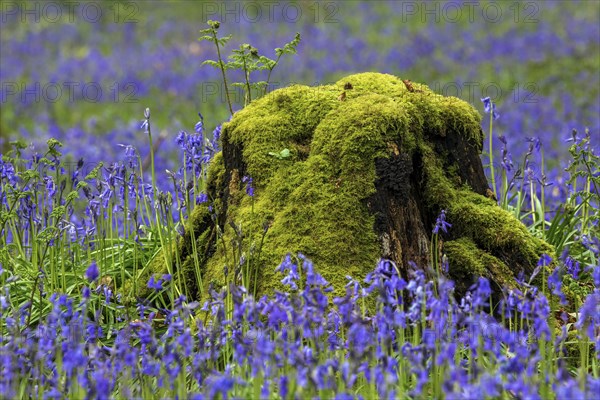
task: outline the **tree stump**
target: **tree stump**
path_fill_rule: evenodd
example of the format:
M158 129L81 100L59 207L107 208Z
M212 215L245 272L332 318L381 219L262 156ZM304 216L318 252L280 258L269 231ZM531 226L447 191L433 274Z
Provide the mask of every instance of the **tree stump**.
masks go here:
M436 253L449 259L449 276L455 281L458 294L464 293L479 276L485 276L497 285L511 285L520 271L531 274L543 252L553 256L552 247L529 233L523 224L498 206L486 193L490 193L480 158L483 140L480 115L471 105L457 98L437 95L424 85L408 82L387 74L363 73L349 76L332 85L313 87L297 85L274 91L238 112L222 128L222 148L209 167L208 197L212 200L196 208L178 247L188 287L195 293L206 293L211 283L219 287L225 284L225 265L229 274L247 268L258 272L250 278L251 290L259 294L268 294L283 287L275 268L286 254L300 252L313 261L316 268L335 288L334 294L343 296L348 275L360 280L373 269L380 257L395 261L405 277L413 264L422 269L431 264L432 230L441 211L446 209L446 219L452 226L447 233L440 232ZM150 271L165 272L164 257L157 257ZM253 178L254 196L246 194L245 175ZM195 269L200 266L202 286L201 292Z

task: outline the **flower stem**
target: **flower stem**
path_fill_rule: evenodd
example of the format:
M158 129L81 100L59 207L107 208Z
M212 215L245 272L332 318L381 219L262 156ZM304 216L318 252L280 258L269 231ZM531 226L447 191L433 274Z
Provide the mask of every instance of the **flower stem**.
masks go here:
M498 198L495 179L495 174L493 164L493 148L492 150L493 142L493 138L492 134L493 130L493 110L492 112L491 110L490 115L489 144L489 165L491 177L491 183L493 192L495 197Z

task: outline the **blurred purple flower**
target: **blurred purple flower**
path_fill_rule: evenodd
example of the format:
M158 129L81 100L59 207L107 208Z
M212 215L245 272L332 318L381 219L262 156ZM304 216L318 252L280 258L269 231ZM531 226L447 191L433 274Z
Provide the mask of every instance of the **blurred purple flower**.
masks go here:
M147 287L154 290L159 291L163 289L162 282L160 279L156 280L154 275L152 275L149 280L147 284Z
M196 205L204 203L208 201L208 196L206 193L202 192L196 197Z
M196 133L201 134L203 133L203 117L201 113L198 113L200 119L195 125L194 129Z
M574 278L572 279L578 280L580 271L581 271L580 264L578 261L569 256L567 256L564 262L567 269L567 272Z
M99 271L97 265L95 261L93 261L89 266L86 271L85 274L86 279L87 279L91 282L95 281L97 279L99 275Z
M595 287L598 289L600 289L600 265L598 265L592 267L592 276L594 283Z
M552 290L552 293L560 298L561 304L565 305L567 302L566 298L562 290L562 278L560 274L560 267L556 267L553 271L548 277L548 288Z

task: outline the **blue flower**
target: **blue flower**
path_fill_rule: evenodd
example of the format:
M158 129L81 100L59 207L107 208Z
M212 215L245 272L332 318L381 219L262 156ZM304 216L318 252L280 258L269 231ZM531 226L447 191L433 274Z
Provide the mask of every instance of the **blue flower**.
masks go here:
M251 197L255 196L254 195L254 192L253 181L252 177L248 176L244 176L242 180L243 183L246 183L246 193Z
M442 210L436 221L436 224L433 230L433 234L438 234L440 229L445 232L447 233L447 228L453 226L449 223L445 221L446 217L445 210Z
M496 104L491 101L490 97L486 97L481 99L484 105L484 109L485 113L489 114L491 111L494 120L498 119L500 114L496 112Z
M489 280L484 277L479 277L473 297L473 307L488 306L488 300L492 292L490 285ZM471 289L475 289L473 286Z
M131 158L135 157L135 148L131 145L122 144L118 144L118 146L123 147L125 150L125 154L126 156Z
M195 132L201 134L203 133L203 117L201 113L198 113L200 119L195 125Z
M564 262L568 272L570 274L573 276L573 279L577 280L579 279L580 267L580 263L569 256L567 256Z
M484 109L485 113L489 113L491 108L491 104L492 104L490 97L486 97L481 99L484 105Z
M202 192L197 196L196 201L196 205L204 203L208 201L208 197L206 193Z
M592 270L592 275L595 286L595 287L600 289L600 265L596 265L598 266L594 266Z
M578 133L576 129L572 129L571 137L565 140L565 142L571 142L576 143L578 142L577 137Z
M45 185L46 183L46 190L48 193L49 198L54 198L54 197L56 193L56 186L51 176L46 176L43 178Z
M552 293L560 298L562 305L568 304L566 298L562 290L562 279L559 273L559 266L548 276L548 289L552 289Z
M228 399L228 393L233 389L236 384L243 384L242 380L238 378L232 377L231 370L228 365L225 371L222 375L211 375L207 383L210 398L217 398L217 395L220 394L222 399Z
M176 143L181 149L186 150L187 134L185 131L181 130L176 137Z
M288 390L288 385L289 381L287 376L285 375L281 375L279 382L279 393L282 398L287 398Z
M85 277L91 282L96 280L97 279L99 275L99 271L97 265L95 261L93 261L87 269L85 273Z
M162 283L163 282L159 279L155 281L155 278L153 274L147 284L147 287L154 290L159 291L163 289Z

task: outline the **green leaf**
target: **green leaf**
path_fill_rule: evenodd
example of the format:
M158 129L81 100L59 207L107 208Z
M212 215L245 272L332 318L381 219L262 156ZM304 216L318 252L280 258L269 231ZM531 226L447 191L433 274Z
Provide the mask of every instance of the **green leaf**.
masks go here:
M266 67L270 69L276 65L276 61L269 58L265 56L260 56L259 58L259 62L262 62Z
M66 197L66 201L69 202L70 202L79 198L79 194L78 191L74 190L76 191L71 191Z
M290 150L286 148L279 152L280 153L270 152L268 153L269 155L274 157L280 160L286 159L290 157L291 155Z
M276 49L276 54L278 50L279 50L279 54L283 55L284 54L296 54L297 52L297 47L300 41L300 34L296 32L295 38L290 42L285 44L283 48L283 49Z
M290 150L286 148L287 149L282 150L280 153L281 158L285 158L283 159L290 157Z
M22 177L24 180L28 180L39 179L40 176L38 171L36 170L27 170L22 172Z
M208 20L207 23L211 28L215 30L219 29L220 25L220 21Z
M88 183L84 181L79 181L77 184L75 189L78 190L79 190L84 187L88 187Z
M260 81L258 82L254 82L249 85L253 88L257 88L260 89L265 87L268 83L265 81Z
M219 44L219 45L223 46L227 44L232 37L232 35L230 35L220 38L218 38L217 41Z
M209 65L216 68L219 68L220 66L218 62L213 60L206 60L200 65Z
M99 174L100 169L103 167L103 162L100 162L85 178L85 180L89 180L97 178Z
M43 230L38 233L36 237L36 240L41 243L45 243L49 241L54 238L57 231L57 228L53 226L49 226Z
M62 205L54 208L51 213L50 216L55 218L57 219L63 216L66 210L66 206Z
M53 138L52 138L47 141L48 148L49 148L48 152L55 157L61 157L62 154L55 148L59 147L63 147L62 143L57 140Z
M15 140L17 141L12 141L11 140L10 145L20 150L27 148L28 146L26 142L22 140Z

